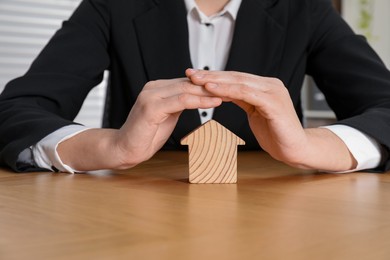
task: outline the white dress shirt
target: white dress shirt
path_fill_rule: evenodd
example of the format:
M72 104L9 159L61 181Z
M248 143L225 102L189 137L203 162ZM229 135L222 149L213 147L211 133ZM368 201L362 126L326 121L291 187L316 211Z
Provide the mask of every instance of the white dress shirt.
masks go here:
M196 69L219 70L224 70L227 60L233 35L235 22L240 5L242 0L230 0L226 6L218 13L208 17L199 9L194 0L184 0L187 10L187 17L189 36L189 46L192 64ZM356 168L350 171L369 169L377 167L381 161L381 147L375 140L356 129L342 125L325 126L343 140L358 163ZM53 167L60 171L73 173L77 171L62 162L56 150L59 143L87 129L86 127L75 125L70 125L62 128L48 135L35 145L31 147L33 159L38 167L53 170ZM202 124L206 122L212 118L214 109L198 109ZM31 161L31 158L23 158L27 153L22 152L19 161Z
M228 57L233 36L234 26L237 15L241 2L241 0L232 0L219 12L211 16L207 16L199 9L194 0L184 0L187 11L187 19L189 35L189 46L192 64L195 69L214 70L224 70ZM202 124L212 119L214 108L208 109L198 109L201 121Z

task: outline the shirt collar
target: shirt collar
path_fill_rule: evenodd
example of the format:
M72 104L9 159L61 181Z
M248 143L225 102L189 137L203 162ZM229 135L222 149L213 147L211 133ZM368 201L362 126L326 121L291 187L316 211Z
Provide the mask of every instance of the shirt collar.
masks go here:
M230 0L225 6L222 11L219 12L220 16L221 15L225 13L229 13L235 21L238 11L240 7L242 0ZM193 11L195 8L199 13L200 11L195 1L196 0L184 0L187 11L187 13L189 13Z

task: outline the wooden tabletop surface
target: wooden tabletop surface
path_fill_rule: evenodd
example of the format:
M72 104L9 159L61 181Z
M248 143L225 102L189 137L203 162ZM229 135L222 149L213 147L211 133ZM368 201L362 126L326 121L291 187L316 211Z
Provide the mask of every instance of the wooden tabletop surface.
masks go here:
M275 161L264 153L240 152L238 158L238 184L188 184L188 156L186 152L164 152L156 155L153 159L128 171L118 172L101 171L87 174L41 173L15 174L5 169L0 170L0 259L230 259L390 259L390 174L360 173L334 174L297 170Z

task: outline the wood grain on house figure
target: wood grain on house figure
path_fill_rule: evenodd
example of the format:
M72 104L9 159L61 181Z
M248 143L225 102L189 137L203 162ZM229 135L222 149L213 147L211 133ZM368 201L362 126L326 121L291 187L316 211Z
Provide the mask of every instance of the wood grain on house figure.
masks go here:
M181 140L181 144L189 146L189 181L192 183L237 183L237 145L245 145L244 141L216 121L210 120L198 128L193 131Z

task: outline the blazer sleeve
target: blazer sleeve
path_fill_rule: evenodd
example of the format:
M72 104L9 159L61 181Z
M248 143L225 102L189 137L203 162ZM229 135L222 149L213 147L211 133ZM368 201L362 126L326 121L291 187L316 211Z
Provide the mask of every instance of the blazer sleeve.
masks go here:
M308 50L308 60L307 73L312 76L318 86L324 94L329 105L334 111L338 119L338 124L344 124L355 128L367 134L377 140L388 151L390 147L390 72L375 52L369 45L364 37L355 34L332 7L330 1L324 0L311 1L311 38ZM390 170L390 160L387 158L380 170Z
M85 98L90 90L101 82L104 70L109 68L110 61L108 53L109 35L109 11L105 0L84 0L69 19L63 23L62 28L58 30L35 60L25 75L8 83L0 97L0 164L9 166L16 171L35 171L33 167L23 169L15 163L20 152L34 144L50 133L64 126L71 124L78 112Z

